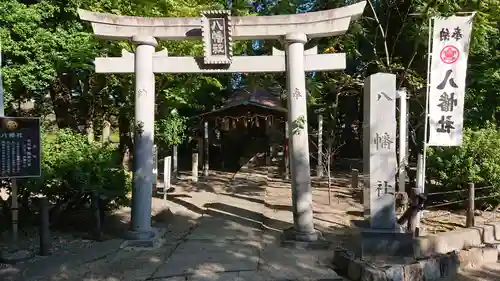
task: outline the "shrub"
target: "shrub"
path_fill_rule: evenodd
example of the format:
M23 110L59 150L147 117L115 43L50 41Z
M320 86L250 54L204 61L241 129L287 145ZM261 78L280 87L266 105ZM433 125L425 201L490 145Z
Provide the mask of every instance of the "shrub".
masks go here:
M96 191L108 198L108 207L112 207L126 202L126 196L131 188L131 176L121 166L119 154L115 147L98 143L90 143L85 136L69 130L60 130L53 134L44 134L42 152L42 174L40 178L22 181L21 185L24 191L30 193L26 195L43 194L58 205L66 204L64 209L78 208L88 204L90 200L90 193Z
M464 130L463 143L461 147L433 147L428 149L427 168L428 175L431 179L436 181L439 186L439 191L443 191L463 189L466 182L472 182L476 184L476 187L487 186L493 186L493 188L482 190L477 192L476 197L497 195L500 189L500 131L494 126L489 124L484 128L479 130L473 131L469 129ZM500 203L500 196L490 198L482 202L490 205ZM449 200L457 199L457 195L453 196L447 196Z

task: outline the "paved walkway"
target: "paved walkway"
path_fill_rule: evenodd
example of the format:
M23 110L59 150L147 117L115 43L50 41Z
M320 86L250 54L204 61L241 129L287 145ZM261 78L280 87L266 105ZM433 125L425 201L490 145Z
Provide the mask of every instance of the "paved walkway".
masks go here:
M237 281L241 280L256 281L293 280L342 280L336 273L327 266L330 251L301 250L279 247L279 237L282 229L290 226L291 217L281 220L276 209L266 207L267 171L248 170L240 172L228 183L223 182L206 185L199 185L197 189L168 195L169 213L159 215L168 216L167 232L162 245L158 248L145 250L120 248L121 240L109 240L72 255L53 256L27 265L14 266L0 270L0 279L16 281L33 281L37 280L52 281L66 280L73 281L139 281L151 280L166 281L194 280L198 281L219 280Z

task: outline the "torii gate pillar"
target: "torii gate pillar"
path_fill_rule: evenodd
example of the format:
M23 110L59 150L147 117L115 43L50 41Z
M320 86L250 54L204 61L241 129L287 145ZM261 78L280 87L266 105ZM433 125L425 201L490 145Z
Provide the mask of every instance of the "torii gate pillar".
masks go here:
M153 161L154 125L155 111L150 109L155 107L155 78L153 70L153 57L157 43L156 39L151 36L133 36L131 42L137 45L134 58L135 78L135 109L134 132L135 141L134 150L134 154L132 196L131 223L130 234L131 238L141 240L150 239L153 235L151 228L151 208L144 208L136 207L141 205L152 206L152 187L153 181L152 177Z
M310 170L309 149L307 118L307 107L305 81L304 56L304 46L307 41L307 36L302 33L290 33L285 35L285 42L287 62L288 110L288 125L290 129L288 131L290 143L289 149L291 173L294 227L284 232L285 240L314 241L318 239L318 233L314 228Z

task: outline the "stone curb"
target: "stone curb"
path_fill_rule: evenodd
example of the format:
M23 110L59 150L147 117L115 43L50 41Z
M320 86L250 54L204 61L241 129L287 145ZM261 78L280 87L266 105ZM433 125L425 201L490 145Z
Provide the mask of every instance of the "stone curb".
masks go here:
M460 269L478 267L486 263L496 263L498 259L498 253L496 248L492 247L483 247L459 251L455 251L445 254L441 254L407 264L397 265L391 265L384 267L377 267L367 262L355 258L353 254L344 249L337 249L334 251L333 264L334 268L337 272L353 281L434 281L446 278L454 278Z
M498 239L498 233L500 233L500 222L492 222L469 228L453 230L454 231L445 232L434 235L429 235L416 238L414 243L415 251L415 256L418 258L424 258L440 254L445 254L454 251L473 248L474 247L481 247L486 244L496 244L500 243Z

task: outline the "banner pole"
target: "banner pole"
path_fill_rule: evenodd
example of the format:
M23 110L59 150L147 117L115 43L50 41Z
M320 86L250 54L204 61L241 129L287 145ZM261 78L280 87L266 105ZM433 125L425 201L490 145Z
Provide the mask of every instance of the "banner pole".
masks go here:
M428 52L427 57L427 87L426 91L425 112L424 138L423 145L423 159L421 167L421 171L417 171L417 179L418 186L417 187L419 193L424 193L425 191L426 166L426 162L428 137L428 121L429 103L430 81L430 73L431 65L432 49L433 27L433 18L429 18ZM416 228L419 233L420 231L420 223L423 216L422 210L417 213L416 224Z
M427 83L425 109L425 121L424 134L423 151L423 155L422 176L423 178L421 182L422 184L420 192L423 193L425 192L425 185L426 167L427 145L428 141L429 119L429 98L431 83L430 79L431 67L433 32L433 18L429 18L429 27L428 44L427 67Z

